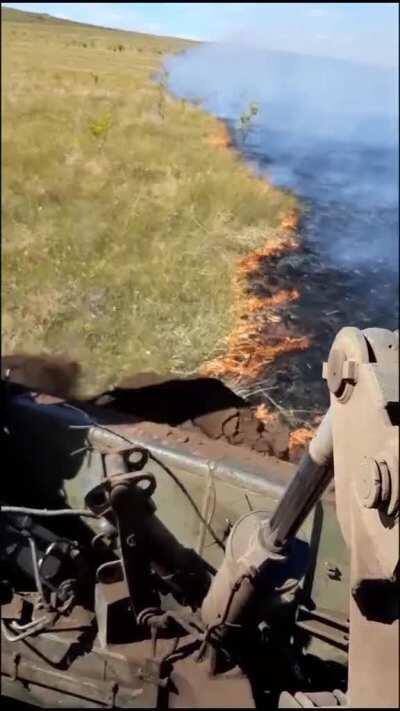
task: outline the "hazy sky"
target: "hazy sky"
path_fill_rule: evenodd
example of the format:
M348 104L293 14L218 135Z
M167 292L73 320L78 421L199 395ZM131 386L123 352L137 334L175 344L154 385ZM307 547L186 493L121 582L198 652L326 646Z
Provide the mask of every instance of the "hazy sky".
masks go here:
M398 66L398 29L399 13L398 3L190 3L2 3L7 6L37 12L42 12L69 19L116 28L197 39L217 41L231 39L242 40L265 48L353 59L388 66Z

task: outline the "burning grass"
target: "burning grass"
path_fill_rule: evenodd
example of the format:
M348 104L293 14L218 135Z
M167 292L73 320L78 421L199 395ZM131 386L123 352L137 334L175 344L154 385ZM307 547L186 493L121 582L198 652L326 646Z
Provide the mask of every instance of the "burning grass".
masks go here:
M289 431L288 451L289 461L298 462L306 449L307 449L316 431L317 423L314 428L302 427ZM263 403L257 406L254 412L255 416L265 427L278 426L282 423L282 414L277 411L273 412ZM292 413L289 409L286 413L286 419L290 422L292 417Z
M279 311L289 303L297 301L300 297L298 289L279 288L270 296L253 295L249 290L252 278L263 269L264 279L268 283L268 272L273 270L275 261L287 252L298 249L299 245L297 234L299 219L299 210L290 210L281 221L280 230L274 239L237 261L234 290L239 317L228 340L225 353L204 365L202 371L205 375L228 379L237 385L244 383L251 391L251 386L272 362L283 355L308 349L310 345L309 337L288 333L283 325ZM255 417L267 427L279 427L284 419L291 429L289 440L289 459L297 462L313 437L314 429L303 427L295 429L298 419L289 411L275 404L275 408L272 412L270 407L263 403L255 409Z
M295 351L308 349L310 342L305 336L295 336L276 326L282 324L278 311L287 304L297 300L300 295L298 289L281 289L271 296L255 296L248 292L249 282L263 264L264 270L268 270L268 263L273 258L277 258L288 251L299 247L296 235L299 219L299 211L291 210L282 220L280 233L262 247L254 251L237 261L235 289L239 318L227 342L226 353L207 363L201 368L204 375L219 377L224 377L238 383L244 381L248 384L262 373L266 366L280 356Z
M289 439L290 444L290 448L297 447L303 447L307 446L312 439L316 431L306 428L299 428L291 432Z
M262 405L257 406L254 413L256 418L265 425L273 424L277 422L279 418L278 413L270 411L267 407L265 403L260 404Z
M311 429L303 427L301 427L289 433L289 457L291 461L298 461L303 453L309 445L315 433L315 429Z
M207 144L213 147L227 148L231 146L232 142L231 137L227 128L226 125L219 121L215 130L211 134L207 136Z
M286 252L294 250L298 247L298 242L294 236L290 234L291 235L278 236L273 241L269 241L261 248L254 251L242 258L238 260L237 271L238 277L248 277L256 272L264 261L273 257L278 257Z

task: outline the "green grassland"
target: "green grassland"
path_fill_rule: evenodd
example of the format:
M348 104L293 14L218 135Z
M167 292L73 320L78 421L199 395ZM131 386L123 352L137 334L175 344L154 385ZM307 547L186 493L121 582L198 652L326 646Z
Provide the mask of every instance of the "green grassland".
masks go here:
M237 257L265 243L276 234L283 216L295 204L295 197L273 188L264 192L236 152L211 146L207 139L220 129L217 120L191 104L173 99L154 78L166 55L191 47L187 41L105 29L2 8L2 326L3 352L63 353L80 361L84 369L83 392L104 387L137 370L188 373L222 350L235 318L233 279Z

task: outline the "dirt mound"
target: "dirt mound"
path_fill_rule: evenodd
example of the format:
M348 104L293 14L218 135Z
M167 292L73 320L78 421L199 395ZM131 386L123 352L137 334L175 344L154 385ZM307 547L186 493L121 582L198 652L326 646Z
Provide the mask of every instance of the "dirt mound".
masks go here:
M173 376L160 376L154 373L140 373L123 381L112 390L94 399L93 404L116 409L153 422L164 423L187 430L199 430L211 439L225 441L231 444L252 449L258 452L275 456L281 459L289 459L289 427L278 417L266 424L256 417L257 408L251 406L216 378L204 377L177 378Z
M148 372L136 374L123 380L111 390L100 394L86 402L131 415L140 420L166 424L190 431L199 431L213 440L220 440L268 455L273 455L284 460L298 461L304 449L300 445L293 449L290 445L290 433L287 424L277 415L271 418L260 419L257 407L251 405L232 391L217 378L197 376L184 378ZM79 364L62 357L32 356L25 354L15 354L2 358L2 377L40 392L66 399L73 397L79 372Z

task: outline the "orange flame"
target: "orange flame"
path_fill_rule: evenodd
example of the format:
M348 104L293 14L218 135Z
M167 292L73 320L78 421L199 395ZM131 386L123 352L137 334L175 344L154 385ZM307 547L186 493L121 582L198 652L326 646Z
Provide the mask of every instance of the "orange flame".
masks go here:
M268 259L280 257L284 253L297 249L299 245L296 233L299 225L300 211L293 207L281 220L280 231L273 240L269 239L263 247L237 260L236 273L234 288L235 296L240 307L240 319L229 338L225 355L205 363L201 368L201 374L213 377L227 377L239 381L243 379L247 381L256 379L263 371L267 365L283 354L307 349L311 343L307 337L291 335L282 328L280 316L274 311L285 304L295 301L300 297L297 289L282 289L270 297L254 296L247 293L246 285L248 278L256 272ZM218 132L207 138L211 145L227 147L231 145L230 135L225 125L221 123ZM266 425L278 420L279 414L270 413L266 405L261 405L256 409L255 416ZM291 448L299 446L302 440L306 443L308 434L310 440L313 432L302 428L292 433ZM270 189L269 183L263 179L255 178L263 190ZM279 332L275 325L279 324Z
M285 252L293 250L298 247L298 242L293 235L279 235L274 241L270 241L263 247L238 260L237 265L237 272L239 277L248 276L257 270L262 262L267 259L273 257L278 257Z
M281 290L272 296L270 297L263 297L251 296L246 299L246 304L247 312L251 314L259 312L265 309L270 308L294 301L298 299L300 295L297 289L291 290Z
M243 330L239 335L235 334L235 338L230 340L228 354L222 358L217 358L205 364L202 368L202 374L211 377L231 377L240 380L244 378L250 380L257 378L264 369L266 365L272 362L279 356L286 353L307 349L311 343L307 337L294 337L286 336L277 345L268 345L262 342L262 336L255 332Z
M266 425L277 422L279 417L277 413L270 412L265 404L260 404L256 409L254 414L256 418L261 422Z
M289 433L289 459L294 462L298 461L301 457L306 448L307 448L315 433L315 430L309 429L305 427L302 427Z
M254 296L247 294L243 277L247 277L257 269L262 260L278 255L298 246L297 240L286 232L263 248L239 260L234 288L236 298L240 306L240 314L239 322L228 340L227 354L204 364L200 370L204 375L214 377L229 377L239 380L257 378L266 366L282 354L307 349L311 343L307 337L296 337L281 331L271 343L273 324L281 323L281 317L273 311L287 303L297 300L300 296L297 289L284 289L269 297ZM268 342L267 331L271 342Z
M315 430L310 429L303 427L298 429L291 432L289 438L289 448L292 448L296 446L306 447L312 439L315 433Z
M227 128L224 123L219 123L218 128L215 132L207 137L207 141L209 145L216 147L220 147L225 148L230 147L232 142L229 132Z

